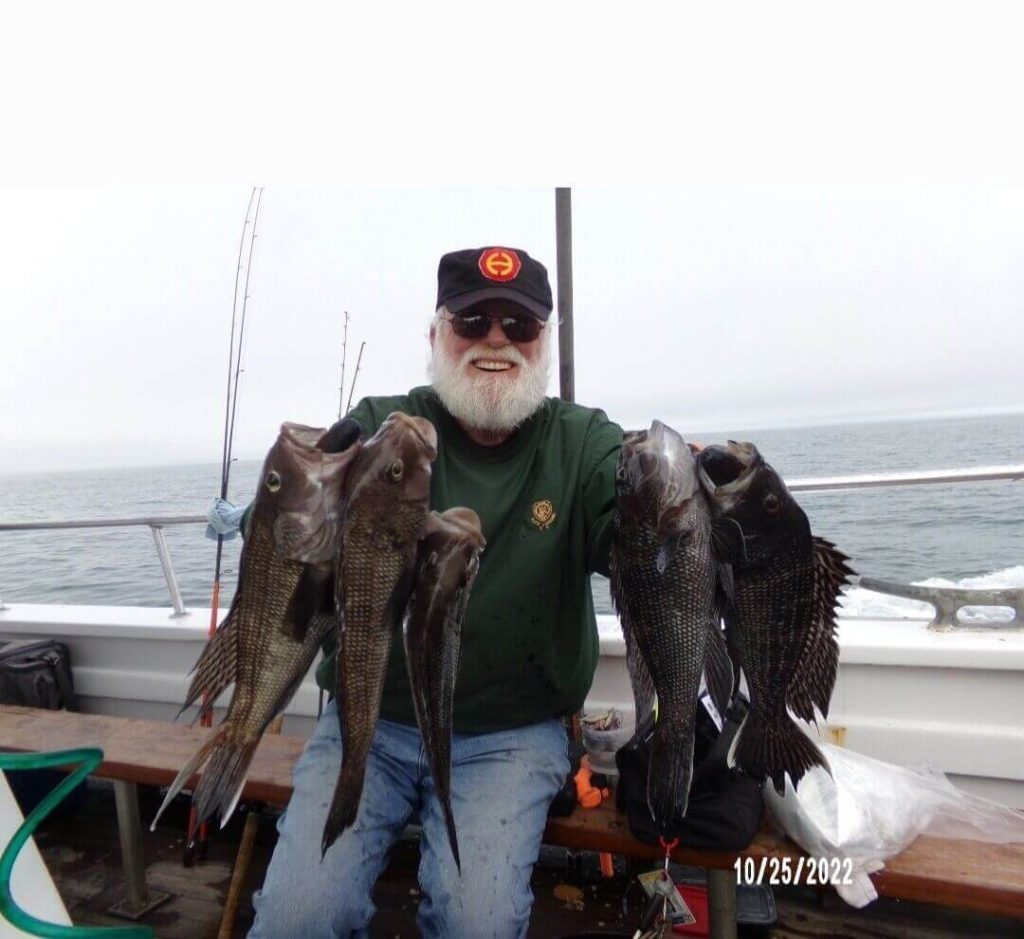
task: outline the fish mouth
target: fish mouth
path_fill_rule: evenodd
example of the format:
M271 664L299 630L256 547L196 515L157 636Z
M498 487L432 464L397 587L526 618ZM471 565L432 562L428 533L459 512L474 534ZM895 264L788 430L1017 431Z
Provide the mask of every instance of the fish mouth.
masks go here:
M763 461L755 445L748 442L738 442L729 440L726 447L715 445L706 447L700 452L697 458L701 480L707 492L716 497L732 496L745 491L749 486L758 468L762 465Z
M430 421L424 418L410 415L396 411L388 415L378 431L378 435L388 426L394 426L412 434L415 440L426 452L427 459L432 462L436 459L438 442L436 429Z
M438 516L438 521L449 526L471 541L478 544L481 550L485 544L480 518L476 512L469 508L460 506L445 511Z
M285 422L280 425L279 436L296 451L303 452L311 456L315 453L322 453L316 446L318 442L325 433L325 428L318 428L292 422Z
M671 427L655 419L648 430L625 432L620 460L620 485L624 493L635 500L635 509L645 520L645 524L660 537L678 539L681 522L688 513L693 498L699 489L699 482L694 471L695 461L690 449L681 435Z
M279 511L274 523L274 536L279 551L288 559L308 563L321 563L333 557L337 533L339 500L348 469L359 447L356 443L341 453L327 453L317 446L326 433L325 428L286 422L281 425L276 449L293 482L293 489L281 501Z

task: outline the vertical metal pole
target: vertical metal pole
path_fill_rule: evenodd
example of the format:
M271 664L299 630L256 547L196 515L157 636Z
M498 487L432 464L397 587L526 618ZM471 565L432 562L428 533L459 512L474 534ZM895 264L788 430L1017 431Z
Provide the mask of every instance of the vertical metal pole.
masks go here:
M175 616L183 616L186 612L164 537L162 526L150 524L165 578L170 594Z
M129 905L136 908L146 903L147 895L144 873L144 863L141 831L139 819L139 810L136 784L121 780L114 780L115 796L122 860L125 876L126 897Z
M564 400L571 402L575 401L574 379L573 298L572 249L571 188L564 187L555 189L556 217L557 308L559 320L559 349L560 395Z
M707 880L709 900L709 939L737 939L736 911L737 905L735 872L731 869L708 869Z
M146 885L142 834L140 822L137 785L133 782L122 780L114 780L115 799L122 859L125 877L126 897L108 910L116 916L135 920L170 898L169 894L156 891L148 891Z

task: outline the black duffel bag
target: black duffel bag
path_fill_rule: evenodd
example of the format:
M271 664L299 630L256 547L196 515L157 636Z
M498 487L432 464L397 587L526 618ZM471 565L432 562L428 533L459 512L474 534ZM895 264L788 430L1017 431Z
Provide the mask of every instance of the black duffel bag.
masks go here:
M10 641L0 645L0 704L15 705L56 710L79 711L78 704L74 689L69 650L65 643L54 640ZM27 814L65 777L64 772L52 769L11 771L6 775L23 814ZM85 795L85 781L70 792L61 805L65 807L80 805Z
M647 784L654 719L652 714L638 728L633 738L616 753L619 776L616 798L618 808L626 814L631 833L639 840L648 843L658 843L659 835L669 839L678 838L681 846L703 850L740 851L747 847L759 828L764 806L759 784L740 770L728 767L726 760L730 745L748 709L747 701L739 696L726 714L721 731L702 703L698 703L695 734L694 767L686 816L672 820L667 831L659 831L650 813L647 802Z

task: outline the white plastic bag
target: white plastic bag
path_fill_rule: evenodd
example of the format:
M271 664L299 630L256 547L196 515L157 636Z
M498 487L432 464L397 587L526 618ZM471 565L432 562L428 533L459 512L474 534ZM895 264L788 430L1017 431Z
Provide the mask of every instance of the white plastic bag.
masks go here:
M965 793L951 784L941 773L926 768L914 769L896 766L836 746L819 744L832 770L832 776L816 767L804 775L795 791L787 776L785 796L779 796L770 782L763 787L765 801L786 834L813 857L830 861L848 859L852 865L852 882L835 882L836 892L853 907L863 907L878 897L868 875L884 866L884 861L906 849L921 832L947 838L963 838L995 843L1024 842L1024 816L997 803Z

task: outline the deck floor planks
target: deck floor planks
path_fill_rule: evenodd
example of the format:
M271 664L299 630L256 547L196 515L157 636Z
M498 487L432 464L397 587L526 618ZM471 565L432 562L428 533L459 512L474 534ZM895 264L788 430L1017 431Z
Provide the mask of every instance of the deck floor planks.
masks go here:
M741 936L775 939L804 939L824 935L854 939L951 939L969 936L1009 939L1020 935L1020 922L883 899L862 912L850 909L829 891L791 888L775 892L781 922L773 931L741 930ZM48 821L36 840L76 925L124 925L125 921L108 915L107 908L124 896L113 794L108 782L91 781L85 806ZM242 826L241 816L211 838L209 858L188 869L180 865L186 806L185 800L176 800L155 833L143 826L148 885L178 895L141 921L153 927L158 939L203 939L216 936ZM636 922L638 889L620 875L607 882L594 877L593 864L582 874L554 866L538 866L532 881L536 902L527 939L549 939L589 931L625 931L622 905L624 892L629 902L630 922ZM415 911L419 896L416 877L419 855L415 842L399 843L373 895L379 911L370 930L374 939L412 939L416 936ZM261 819L249 880L242 894L233 937L244 937L252 921L251 894L262 879L277 834L271 817ZM584 893L583 909L573 909L554 897L554 888L563 882L579 885ZM140 806L144 819L151 818L162 798L159 789L140 786Z

